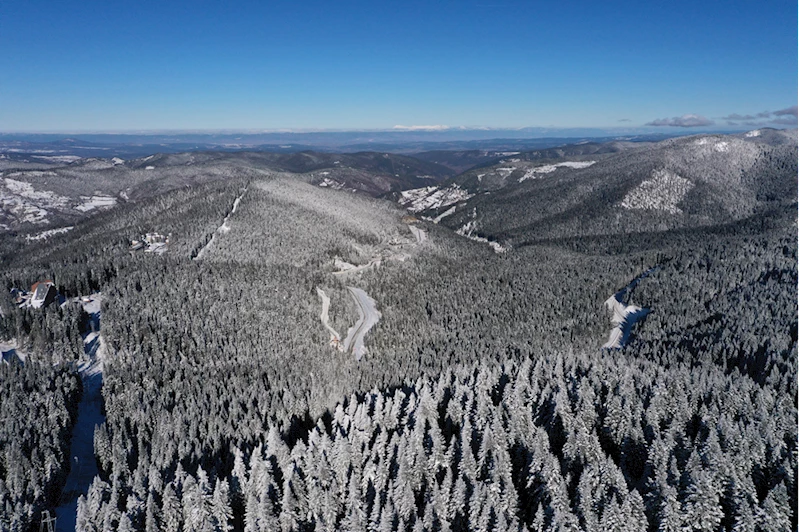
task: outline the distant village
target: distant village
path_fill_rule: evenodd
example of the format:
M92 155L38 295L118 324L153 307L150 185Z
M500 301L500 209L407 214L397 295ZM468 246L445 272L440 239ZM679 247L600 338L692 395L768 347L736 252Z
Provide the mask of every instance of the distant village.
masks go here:
M168 245L171 234L165 235L154 232L152 233L148 233L142 236L137 240L131 240L130 247L130 252L135 252L142 251L150 253L162 254L168 251Z

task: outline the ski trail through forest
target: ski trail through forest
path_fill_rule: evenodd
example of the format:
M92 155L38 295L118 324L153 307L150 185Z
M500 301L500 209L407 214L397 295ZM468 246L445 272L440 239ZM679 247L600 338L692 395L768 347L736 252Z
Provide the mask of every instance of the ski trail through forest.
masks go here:
M235 199L230 212L225 217L222 224L217 228L208 242L199 252L194 258L194 260L199 260L203 258L211 248L218 235L229 233L230 229L228 222L230 218L236 211L244 195L248 191L245 187L241 194Z
M623 347L629 339L633 325L648 314L650 309L624 303L625 296L629 300L629 296L640 281L656 270L658 265L647 270L637 277L626 286L605 301L605 306L612 314L611 321L614 325L609 334L608 341L601 347L604 349L617 349Z
M366 348L364 344L364 338L366 334L374 325L378 323L381 317L381 313L376 308L376 301L370 297L361 289L353 287L347 287L358 308L359 314L359 318L355 325L348 330L348 334L344 341L344 351L347 352L351 350L358 362L366 352Z
M84 339L84 347L87 359L80 364L78 369L83 383L83 394L78 407L78 415L73 431L70 449L70 470L56 512L56 531L75 531L78 497L87 493L90 484L98 472L94 450L94 427L106 421L102 411L103 360L105 349L100 333L100 294L92 294L90 302L84 304L84 308L91 317L91 331L87 333Z

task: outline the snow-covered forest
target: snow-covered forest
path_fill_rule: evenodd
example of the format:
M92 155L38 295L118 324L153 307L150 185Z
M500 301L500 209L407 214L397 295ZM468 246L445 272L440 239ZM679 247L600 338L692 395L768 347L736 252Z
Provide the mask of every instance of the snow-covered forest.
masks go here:
M459 199L477 204L486 237L508 237L514 246L502 254L390 202L317 185L311 176L241 167L222 178L125 203L76 223L73 229L40 241L0 233L4 295L0 295L0 340L12 342L26 358L0 365L0 530L38 530L42 511L56 507L70 465L69 444L82 387L76 373L89 320L79 305L51 305L40 311L15 305L9 292L49 278L66 299L102 291L103 389L105 422L94 431L94 450L99 473L78 503L77 531L166 531L257 530L448 531L487 530L784 531L796 529L797 415L797 269L795 165L753 156L741 180L766 167L763 181L743 208L656 230L664 216L699 215L703 199L674 179L685 197L651 223L652 230L619 233L633 221L616 219L607 233L598 232L599 212L639 219L647 209L618 209L625 193L652 177L652 165L639 163L614 194L597 196L586 226L561 213L546 218L547 238L535 233L535 213L505 232L496 229L521 205L509 195L550 186L541 202L617 157L628 167L632 156L622 152L590 166L559 167L552 175ZM603 349L611 324L603 302L648 270L622 302L650 309L621 349ZM331 345L331 330L345 332L360 317L349 286L369 294L381 315L362 339L367 349L361 360ZM151 232L170 235L167 253L131 253L130 240ZM328 325L321 320L320 288L330 300ZM451 226L471 217L472 203L463 203ZM590 186L574 193L584 202ZM342 276L342 263L357 269Z

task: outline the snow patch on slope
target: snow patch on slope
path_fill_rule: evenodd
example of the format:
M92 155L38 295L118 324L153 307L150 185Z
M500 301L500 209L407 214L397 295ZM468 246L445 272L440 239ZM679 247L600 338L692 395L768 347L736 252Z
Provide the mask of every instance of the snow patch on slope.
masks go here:
M340 190L344 188L344 184L332 179L325 177L317 186L324 187L328 187L335 190ZM323 172L322 175L328 174L327 172Z
M117 202L116 198L108 196L96 195L91 197L85 196L80 196L83 203L75 207L75 209L82 212L86 212L95 209L113 207Z
M444 218L451 215L456 211L456 207L452 206L447 210L434 218L432 219L433 223L437 224Z
M458 186L457 183L444 188L440 188L436 186L431 186L407 190L401 192L400 205L412 212L418 212L445 207L467 200L474 196Z
M41 224L47 222L48 209L56 208L65 206L70 198L58 195L50 191L38 191L29 183L16 180L6 177L0 184L0 211L9 216L19 223L26 223Z
M652 178L644 181L625 196L620 205L626 209L659 210L678 215L682 211L677 205L694 186L692 182L674 173L664 169L653 171Z
M39 233L35 235L26 235L26 239L29 241L45 240L51 237L56 235L65 233L73 229L75 226L69 226L65 227L47 230Z
M541 176L535 174L549 174L561 167L576 169L586 168L594 164L597 161L568 161L531 168L526 171L525 175L519 178L519 183L529 179L534 179Z
M478 236L474 234L477 228L477 220L471 220L456 231L456 233L469 239L478 242L487 244L492 247L495 253L499 254L507 252L507 248L497 242L488 240L487 238ZM473 215L476 216L476 208Z

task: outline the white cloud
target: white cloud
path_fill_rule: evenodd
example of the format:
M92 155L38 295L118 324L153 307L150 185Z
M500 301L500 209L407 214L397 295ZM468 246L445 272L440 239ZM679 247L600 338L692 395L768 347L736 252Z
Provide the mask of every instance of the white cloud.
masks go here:
M680 117L657 119L646 124L648 126L655 126L662 127L660 126L675 127L699 127L713 125L713 121L703 116L694 114L687 114Z

